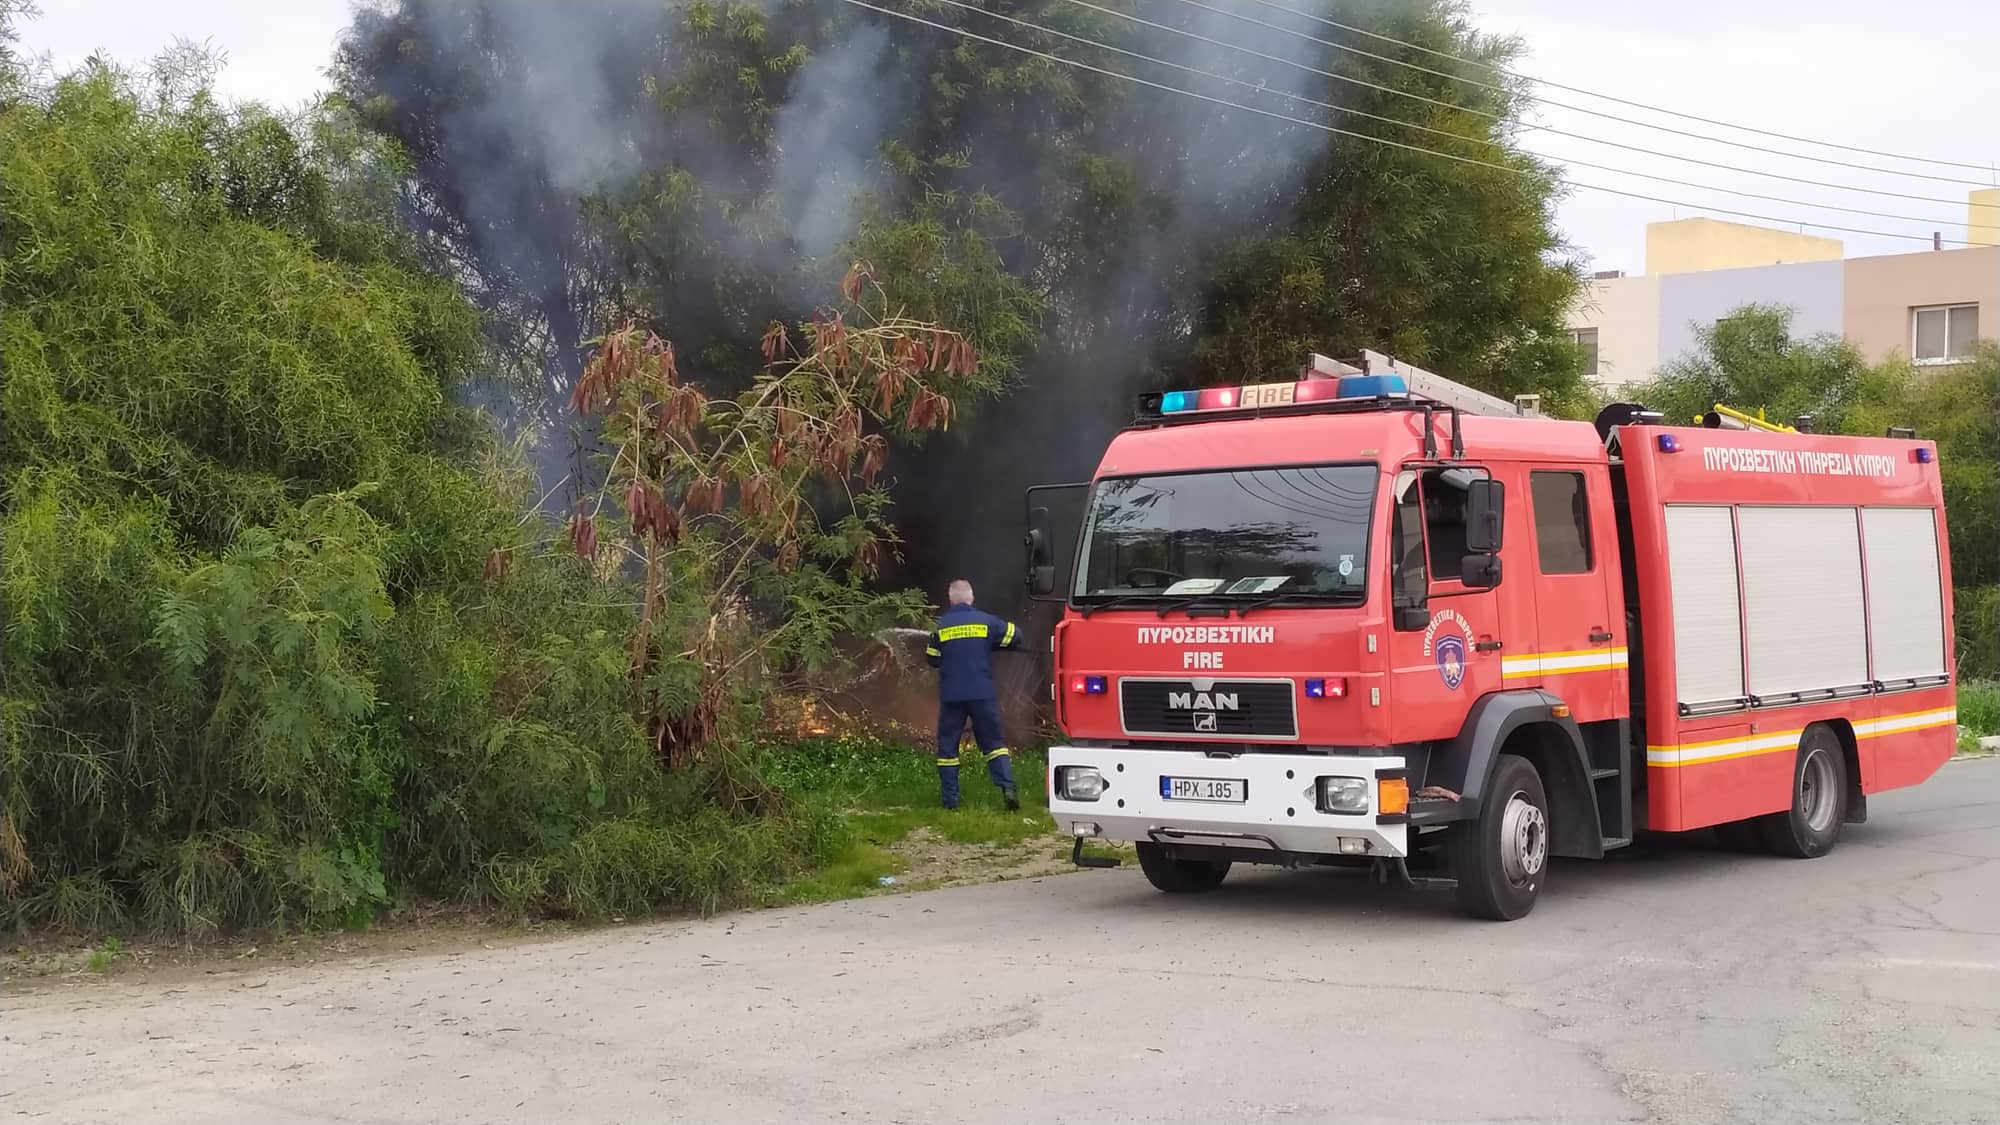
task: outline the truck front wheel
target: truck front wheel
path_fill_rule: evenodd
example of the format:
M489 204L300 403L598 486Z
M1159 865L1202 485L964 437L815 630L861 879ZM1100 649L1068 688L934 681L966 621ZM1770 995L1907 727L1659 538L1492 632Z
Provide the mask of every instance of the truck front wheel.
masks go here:
M1495 769L1479 817L1452 825L1448 845L1451 868L1457 881L1457 897L1461 908L1475 917L1509 922L1530 913L1541 886L1549 856L1549 809L1543 784L1533 764L1518 755L1502 755Z
M1215 890L1223 881L1232 866L1229 861L1188 860L1172 858L1161 844L1141 841L1135 845L1140 866L1149 881L1158 890L1169 893L1194 893Z

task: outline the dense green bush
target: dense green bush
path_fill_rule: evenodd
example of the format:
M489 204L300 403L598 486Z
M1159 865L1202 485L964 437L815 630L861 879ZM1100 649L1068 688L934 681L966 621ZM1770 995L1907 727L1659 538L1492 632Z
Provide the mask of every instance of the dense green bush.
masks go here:
M1962 734L1977 738L2000 735L2000 683L1985 679L1974 680L1968 679L1960 682L1957 705L1959 726Z
M198 934L253 924L356 924L402 896L496 902L519 910L592 915L669 904L713 908L835 846L826 817L788 803L725 752L681 774L661 771L633 713L627 648L634 598L630 585L548 545L556 529L529 518L525 481L493 447L488 424L452 402L481 353L478 317L452 288L418 269L379 187L394 154L364 145L331 109L302 124L214 106L195 83L150 83L96 67L0 106L0 219L6 231L0 310L6 377L0 459L5 649L0 685L0 924Z

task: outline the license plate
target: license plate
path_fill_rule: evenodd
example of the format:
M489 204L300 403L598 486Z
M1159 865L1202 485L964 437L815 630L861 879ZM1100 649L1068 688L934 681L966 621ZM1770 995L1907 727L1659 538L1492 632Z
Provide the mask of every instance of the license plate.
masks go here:
M1163 798L1170 800L1234 803L1247 802L1247 781L1242 779L1193 778L1161 776L1160 781L1160 793Z

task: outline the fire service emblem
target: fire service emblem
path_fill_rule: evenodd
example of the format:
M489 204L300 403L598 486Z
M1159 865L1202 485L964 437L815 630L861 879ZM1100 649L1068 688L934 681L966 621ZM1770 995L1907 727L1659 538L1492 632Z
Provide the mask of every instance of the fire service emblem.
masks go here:
M1443 610L1434 615L1424 634L1424 653L1435 661L1441 678L1448 689L1455 691L1461 686L1466 674L1471 630L1464 618L1454 610Z

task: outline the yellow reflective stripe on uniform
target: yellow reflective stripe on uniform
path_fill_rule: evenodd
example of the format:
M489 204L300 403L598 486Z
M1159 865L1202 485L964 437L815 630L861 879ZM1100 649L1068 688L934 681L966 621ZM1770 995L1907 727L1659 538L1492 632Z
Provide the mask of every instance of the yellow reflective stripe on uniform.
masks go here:
M960 763L959 757L952 757L950 758L940 758L936 759L936 764L941 767L957 767Z
M1010 750L1006 748L999 748L986 755L988 760L997 758L1010 756Z
M927 646L925 651L927 656L937 657L941 655L941 650L935 646Z
M1016 626L1010 622L1007 625L1002 642L1003 646L1012 644L1016 633Z
M960 639L984 638L989 636L989 627L983 623L977 623L950 627L940 630L936 635L942 643Z

